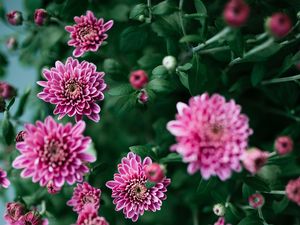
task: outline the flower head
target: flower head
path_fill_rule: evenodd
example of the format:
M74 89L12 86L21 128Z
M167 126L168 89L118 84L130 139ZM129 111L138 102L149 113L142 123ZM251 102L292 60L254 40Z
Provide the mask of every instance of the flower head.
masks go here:
M219 217L219 219L213 224L216 225L225 225L225 220L225 218L223 217ZM227 225L232 225L230 224L226 224Z
M7 172L0 168L0 185L5 188L9 188L8 187L10 184L10 182L7 178Z
M76 121L81 120L83 115L85 115L90 119L96 122L100 121L99 111L100 113L100 107L96 102L104 99L104 95L103 92L107 85L105 83L103 78L105 73L101 72L97 72L94 64L84 61L80 63L76 59L68 58L65 64L63 64L59 61L56 62L54 67L49 70L44 68L43 74L47 81L41 81L37 82L40 86L44 87L43 91L38 94L38 97L46 102L49 102L56 105L54 112L54 114L59 114L59 119L63 118L66 114L70 117L75 116Z
M289 181L285 189L286 191L287 197L292 201L296 203L300 206L300 176L298 179L292 180Z
M146 167L152 164L152 160L147 156L142 162L141 157L131 152L127 156L122 159L121 164L118 165L118 172L114 176L114 180L106 182L106 186L112 190L112 196L114 199L113 203L116 205L116 211L123 210L125 217L130 219L135 222L137 221L139 216L144 214L144 211L150 211L155 212L156 210L160 210L162 203L166 198L165 192L167 191L167 187L170 183L170 179L165 178L160 182L156 183L154 187L148 188L146 187L147 177L145 173Z
M172 134L176 136L177 143L171 147L171 151L176 151L183 156L183 161L189 164L188 169L188 173L192 174L199 170L205 180L216 174L222 180L228 179L231 175L232 171L241 171L240 160L247 147L248 142L248 138L252 131L249 127L247 115L241 114L241 107L232 100L226 102L225 98L217 94L210 96L206 93L200 96L192 97L189 102L189 105L179 102L177 105L178 114L176 116L176 120L171 121L167 124L167 128Z
M48 16L48 12L44 9L36 9L34 15L34 20L35 24L39 26L43 26L48 20L49 14Z
M86 182L82 183L84 184L77 184L77 187L74 188L73 196L72 197L67 203L68 206L73 206L73 211L80 213L83 209L85 205L90 204L92 205L94 209L98 210L100 206L100 200L101 190L93 187Z
M15 96L16 96L16 91L14 87L13 87L9 84L5 82L1 81L0 82L0 97L2 97L4 99L10 99Z
M6 211L4 217L5 221L9 223L10 224L12 224L18 221L21 216L25 214L25 210L26 210L24 205L18 202L11 202L6 204Z
M84 137L82 134L85 128L85 123L81 121L74 126L69 122L65 125L56 123L53 118L49 116L45 119L44 123L40 121L36 121L36 125L28 124L25 125L25 130L29 138L25 138L25 141L16 143L16 148L20 151L21 155L16 158L13 162L13 167L17 169L23 169L21 175L23 178L32 177L33 182L39 182L41 186L46 186L49 182L53 182L53 185L58 188L62 187L66 181L70 185L83 180L83 175L89 171L86 163L95 161L95 157L85 152L91 140L89 137Z
M109 224L104 217L101 217L97 215L97 213L96 209L95 209L93 204L87 204L83 209L81 213L79 214L78 219L76 225L109 225Z
M249 205L254 208L259 208L263 206L265 201L263 196L259 193L254 193L256 194L251 194L253 195L249 196L248 201L249 201Z
M168 55L170 56L165 56L163 59L162 63L165 68L169 71L173 71L176 68L177 62L176 58L174 56Z
M103 19L97 19L91 11L87 11L86 15L83 15L79 17L74 17L75 25L71 26L65 26L65 30L69 32L71 40L68 43L69 46L74 46L75 50L73 52L73 57L78 57L82 56L85 52L89 51L93 51L93 52L97 51L103 42L109 36L105 33L113 26L113 21L111 20L105 23Z
M19 218L18 221L13 225L48 225L48 220L46 219L42 219L41 215L36 211L31 211L27 213Z
M290 17L283 13L276 13L271 16L271 17L267 19L266 24L268 30L274 37L278 38L282 38L286 36L288 34L292 27L292 23Z
M148 82L148 77L147 73L143 70L135 70L137 71L132 71L130 74L129 80L131 85L134 89L142 89Z
M7 19L7 20L10 24L15 26L22 25L23 21L23 17L21 12L19 11L14 10L10 12L6 15Z
M244 166L250 173L255 174L264 166L268 159L270 153L262 151L261 150L256 148L251 148L253 149L249 149L243 156L243 162Z
M243 1L245 0L230 0L225 6L223 14L225 22L230 26L235 27L239 27L243 25L247 22L250 13L250 9L249 6Z
M216 203L213 207L213 211L215 215L220 216L224 216L225 214L225 210L226 210L224 205L219 203L217 205Z
M283 155L284 155L291 152L293 149L293 140L288 136L281 136L277 138L276 137L275 144L275 148L278 153L278 154Z
M147 177L149 181L157 183L157 182L161 182L165 177L164 170L161 165L160 165L157 163L153 163L151 164L145 168L145 172Z

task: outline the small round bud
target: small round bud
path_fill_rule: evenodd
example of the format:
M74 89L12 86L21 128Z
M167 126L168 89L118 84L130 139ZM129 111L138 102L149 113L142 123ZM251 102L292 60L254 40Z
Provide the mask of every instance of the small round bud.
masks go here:
M57 194L61 189L55 186L51 180L47 185L47 190L49 194Z
M5 100L1 97L0 98L0 112L4 112L6 109L6 104Z
M288 136L281 136L277 138L276 138L274 146L276 151L279 153L277 154L284 155L291 152L293 149L293 140Z
M7 83L3 81L0 81L0 97L2 97L4 99L10 99L15 96L16 96L16 92L15 88L10 85Z
M152 163L152 164L146 167L145 172L147 177L149 181L157 183L158 182L162 181L165 176L163 167L160 164L156 163Z
M36 25L41 26L45 25L47 22L49 17L48 12L44 9L36 9L34 15L34 21Z
M269 33L276 38L282 38L286 36L288 34L292 27L292 23L290 17L283 13L276 13L266 20L266 28Z
M225 206L223 204L217 203L219 204L215 204L213 208L213 211L215 215L220 216L224 216L225 214Z
M162 63L165 68L170 71L172 71L176 68L177 64L177 61L175 57L173 56L165 56L163 59Z
M223 12L223 16L225 21L229 26L234 27L239 27L243 25L247 22L250 13L250 9L249 6L243 1L245 0L230 0L226 5Z
M13 50L17 49L18 43L15 37L11 37L7 39L6 44L7 49L12 50Z
M144 89L142 89L138 95L138 102L141 104L146 104L148 101L149 96L148 95L146 90Z
M25 131L20 131L17 135L15 139L16 142L23 142L24 141L27 134L27 132Z
M257 193L254 194L250 196L249 195L248 202L249 200L249 205L254 208L261 208L264 204L265 201L263 196L261 194Z
M147 73L143 70L138 70L131 72L130 77L129 79L130 83L134 89L140 89L144 87L148 82L148 77Z
M7 20L10 24L15 26L22 25L23 21L23 17L21 12L19 11L17 11L15 10L10 12L6 15L7 19Z
M144 22L145 20L145 16L143 15L139 15L138 19L140 22Z

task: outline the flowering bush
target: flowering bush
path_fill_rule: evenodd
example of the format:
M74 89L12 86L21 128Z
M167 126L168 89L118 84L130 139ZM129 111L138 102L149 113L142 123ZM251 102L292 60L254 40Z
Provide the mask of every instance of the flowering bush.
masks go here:
M112 0L108 1L96 0L85 1L71 0L24 1L24 9L8 10L0 3L1 18L6 26L16 30L16 36L0 37L9 54L17 55L21 64L37 68L39 76L29 89L23 92L15 88L16 84L6 82L5 74L9 56L0 52L0 110L1 114L0 151L0 192L6 206L0 224L18 225L23 224L46 225L65 225L152 224L235 225L298 224L300 208L300 107L299 73L300 65L300 1L206 0ZM30 112L31 117L23 115Z

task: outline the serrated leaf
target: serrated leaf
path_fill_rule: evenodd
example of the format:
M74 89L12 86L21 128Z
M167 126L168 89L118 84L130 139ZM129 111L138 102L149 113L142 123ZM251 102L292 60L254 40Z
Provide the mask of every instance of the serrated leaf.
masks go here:
M120 49L124 52L129 52L141 50L147 41L148 34L147 29L143 26L129 26L131 27L127 27L121 34L120 41Z
M244 178L244 182L252 188L258 191L261 191L270 192L271 190L268 184L264 180L257 176L252 176L254 177L250 176L252 177L246 177Z
M191 63L187 63L181 66L178 66L177 69L181 71L186 71L190 70L193 66L193 64Z
M243 197L245 200L248 200L249 196L250 196L256 192L255 190L248 185L244 183L242 187L242 191Z
M148 157L155 158L155 153L153 152L151 147L150 146L140 145L136 145L138 146L133 146L129 147L130 151L138 155L142 158L144 158L148 156Z
M112 96L123 96L131 94L131 93L135 91L134 90L131 85L126 83L127 84L121 84L114 86L113 87L109 89L107 93Z
M257 86L263 79L266 72L266 68L264 64L262 63L256 63L253 68L251 75L251 82L253 86Z
M154 76L161 77L167 74L168 74L168 72L166 68L162 65L160 65L156 67L152 70L152 73Z
M189 85L188 74L184 72L180 71L178 73L180 81L185 88L189 89Z
M252 216L248 216L242 219L238 224L239 225L263 225L263 221L258 217L254 215L250 215Z
M21 97L20 100L17 110L15 114L16 119L17 118L22 116L23 114L31 92L31 91L30 87L29 89L27 89Z
M186 35L182 37L179 41L181 43L187 43L185 42L192 43L198 43L204 40L203 39L201 36L194 34L190 34L192 35Z
M277 214L281 213L285 210L289 203L289 199L285 196L279 201L275 201L274 199L272 206L273 209L275 214Z
M161 64L162 58L163 56L159 54L155 54L151 53L152 54L146 54L138 60L138 63L141 68L146 69L151 69L156 66L160 64Z
M181 29L179 20L179 16L178 13L173 13L173 14L166 16L162 16L162 17L151 24L152 29L158 36L168 38L174 38L178 37L181 33Z
M167 0L162 2L161 2L158 4L154 6L153 6L152 10L152 14L157 15L165 15L169 14L173 12L177 9L173 3Z
M147 8L146 4L142 4L144 3L136 5L135 5L130 12L129 17L130 19L134 19L138 20L140 15L144 15L145 13L145 11Z
M165 157L160 159L160 163L164 164L165 163L178 162L182 162L182 157L176 153L171 153Z
M167 92L171 91L171 87L168 81L160 78L156 78L152 80L148 83L147 87L147 91L149 89L155 92Z

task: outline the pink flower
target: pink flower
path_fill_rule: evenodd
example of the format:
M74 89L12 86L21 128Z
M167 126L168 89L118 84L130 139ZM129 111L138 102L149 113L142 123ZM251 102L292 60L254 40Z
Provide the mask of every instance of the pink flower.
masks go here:
M44 68L43 74L47 81L40 81L36 82L41 86L44 87L43 91L38 94L38 97L46 102L49 102L56 105L54 112L54 114L59 114L59 119L63 118L66 114L70 117L75 116L76 121L81 120L83 115L85 115L90 119L96 122L100 121L99 111L100 113L100 107L96 102L104 99L104 95L103 92L107 85L105 83L103 78L104 76L104 72L97 72L94 64L84 61L80 63L76 59L68 58L64 65L60 61L56 61L55 66L49 70Z
M288 136L281 136L277 138L276 137L275 144L275 148L278 153L278 154L283 155L290 153L293 149L293 140Z
M254 208L259 208L263 206L265 201L263 196L259 193L254 193L256 194L251 194L253 195L249 196L248 201L249 201L249 205Z
M283 13L275 13L269 18L268 18L266 23L268 31L274 36L277 38L282 38L286 36L288 34L292 27L292 23L290 17Z
M39 212L35 211L31 211L25 214L25 215L20 217L17 222L12 225L29 225L27 224L34 225L48 225L48 220L46 219L43 220Z
M26 131L22 131L24 130L20 131L17 135L15 139L16 142L23 142L25 139L26 135Z
M53 118L49 116L45 120L45 122L37 121L36 125L28 124L25 125L25 130L27 133L27 138L22 142L18 142L15 147L20 151L21 155L16 158L13 162L13 167L17 169L23 169L21 176L22 178L32 177L33 182L39 182L41 186L46 186L49 182L53 182L53 185L58 188L62 187L66 181L70 185L83 180L83 175L89 171L86 163L95 161L94 157L86 152L91 139L82 135L85 128L85 123L81 121L74 126L70 123L64 125L56 123Z
M145 168L146 177L147 177L149 181L157 183L157 182L161 182L165 177L164 171L161 165L160 165L156 163L153 163L151 164Z
M7 178L7 174L5 170L4 172L4 170L0 168L0 185L5 188L8 188L9 184L10 186L10 182Z
M247 22L250 13L250 9L249 6L243 1L245 0L230 0L225 6L223 14L225 22L230 26L235 27L239 27L243 25Z
M48 193L53 195L59 193L61 189L61 187L58 187L54 185L53 181L49 181L47 185L47 189Z
M25 214L25 206L22 204L18 202L11 202L6 204L6 211L4 217L5 221L9 223L10 224L12 224L18 221L21 216Z
M35 24L39 26L43 26L47 21L49 16L47 11L44 9L36 9L34 14L34 18Z
M138 95L138 102L141 104L146 104L148 101L149 96L148 95L147 91L144 89L142 89Z
M22 25L23 21L23 17L21 12L19 11L14 10L12 11L7 14L6 13L7 20L10 24L15 26Z
M154 187L148 188L146 186L147 178L145 172L146 167L152 164L152 160L147 156L142 162L141 157L131 152L127 156L123 158L121 162L118 166L118 173L114 174L114 180L106 182L106 186L112 190L112 196L114 199L113 203L116 205L116 211L122 210L126 218L130 219L134 222L138 220L139 215L143 215L145 211L150 211L155 212L156 210L160 210L162 203L166 198L165 192L167 191L167 186L171 183L170 179L165 178L160 182L156 183Z
M105 219L104 217L101 217L97 215L97 213L96 209L95 209L93 204L87 204L84 208L82 212L79 214L78 219L76 225L109 225L109 224Z
M85 205L90 204L92 205L94 209L98 210L100 206L100 200L101 190L93 187L86 182L82 183L84 184L77 184L77 186L74 190L72 198L67 202L68 207L69 206L73 206L73 211L80 213L83 209Z
M143 70L137 70L135 71L134 71L130 73L130 77L129 79L130 83L134 89L140 89L144 87L148 82L148 77L147 73Z
M290 200L296 203L300 206L300 176L298 179L292 180L289 181L285 189L287 196Z
M7 49L11 50L15 50L17 48L18 44L18 43L15 37L9 37L6 41L6 45Z
M219 219L213 224L216 225L225 225L225 220L225 218L223 217L219 217ZM226 224L227 225L232 225L230 224Z
M243 160L244 167L250 172L250 173L255 174L264 166L268 159L270 153L262 151L261 150L256 148L251 148L253 149L249 149L244 155L242 160Z
M16 91L14 87L13 87L9 84L5 82L1 81L0 82L0 97L2 97L4 99L10 99L15 96L16 96Z
M199 170L205 180L216 174L222 180L228 179L231 175L232 171L241 171L240 160L247 147L249 135L253 132L249 127L247 115L241 114L241 107L232 100L226 102L225 98L218 94L210 96L206 93L200 96L192 97L189 101L189 105L179 102L177 105L178 114L176 116L176 120L171 121L167 124L167 128L172 134L176 136L177 143L171 147L171 151L176 151L183 157L183 161L189 164L187 173L192 174Z
M103 42L109 36L105 33L113 26L113 21L111 20L105 23L103 19L97 19L91 11L87 11L86 14L79 17L74 17L75 25L71 26L65 26L65 30L69 32L71 40L68 43L69 46L73 46L76 48L73 52L73 57L78 57L82 56L85 52L89 51L93 51L93 52L97 51Z

